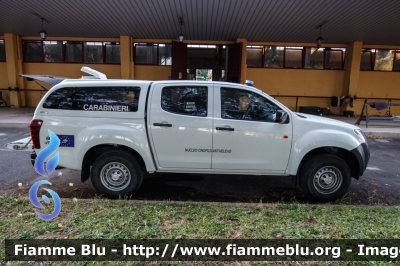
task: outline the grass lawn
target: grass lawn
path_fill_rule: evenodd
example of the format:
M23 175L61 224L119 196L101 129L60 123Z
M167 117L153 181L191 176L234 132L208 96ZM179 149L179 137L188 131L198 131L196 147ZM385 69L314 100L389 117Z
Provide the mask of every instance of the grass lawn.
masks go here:
M27 197L7 196L0 197L0 238L1 242L0 263L4 262L4 239L44 239L49 238L72 239L173 239L177 238L190 239L216 238L221 239L281 239L322 239L326 238L345 239L400 239L400 207L372 206L357 206L322 204L318 205L300 204L261 204L246 205L234 204L195 204L190 202L179 204L167 202L152 202L146 203L127 200L91 199L87 200L77 199L63 199L61 214L50 222L42 221L35 213L35 209ZM198 262L202 265L219 265L223 262ZM318 265L339 265L339 263L317 262ZM272 262L273 265L288 265L290 262ZM315 265L310 262L300 262L295 265ZM89 264L100 264L105 265L109 262L94 262ZM340 265L359 265L362 263L346 263ZM64 262L64 264L73 265L81 263ZM186 265L191 263L172 263L176 265ZM388 262L380 262L376 265L386 265ZM234 265L242 265L247 263L239 262ZM135 262L121 263L130 265ZM246 265L255 264L251 262Z

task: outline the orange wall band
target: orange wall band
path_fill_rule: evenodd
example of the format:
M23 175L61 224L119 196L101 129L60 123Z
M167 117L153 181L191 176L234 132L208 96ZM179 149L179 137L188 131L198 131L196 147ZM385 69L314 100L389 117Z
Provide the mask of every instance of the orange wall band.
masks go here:
M364 71L359 71L360 58L359 54L363 48L392 49L400 49L400 46L364 45L360 41L350 44L323 44L324 47L346 48L346 63L345 70L278 69L264 68L248 68L245 63L246 53L242 56L242 71L241 81L249 79L254 81L255 86L269 94L275 95L277 99L294 111L297 97L297 106L311 106L330 107L333 114L337 108L330 106L330 97L342 95L346 96L350 94L360 97L377 98L400 98L398 91L398 84L400 84L400 72ZM34 63L22 62L22 40L41 40L35 36L28 36L20 37L15 35L5 34L1 39L11 40L12 45L17 47L10 47L6 43L6 54L11 54L13 62L0 62L0 88L6 88L15 86L15 82L10 86L10 74L16 71L26 74L39 74L63 76L73 78L78 78L85 74L80 71L81 66L85 65L105 73L107 77L117 79L124 78L150 80L161 80L168 79L171 75L171 66L135 65L133 61L133 43L137 42L158 43L171 43L172 40L150 39L152 40L134 39L129 36L120 36L120 38L102 38L49 37L45 40L121 42L121 64L79 64L57 63ZM184 43L191 44L232 44L238 42L249 45L303 46L314 46L314 43L295 43L249 42L240 38L235 41L219 41L185 40ZM41 91L20 92L20 106L36 106L45 92ZM23 89L34 90L41 90L40 86L33 82L27 82L26 80L15 77L19 86ZM338 111L353 110L357 115L361 110L363 100L355 100L355 107L344 106ZM394 115L400 115L400 107L392 107L390 112ZM2 89L4 99L9 102L11 93ZM370 114L383 114L387 111L380 111L370 108ZM307 98L307 96L321 96L321 98ZM283 97L278 95L292 96L294 97Z

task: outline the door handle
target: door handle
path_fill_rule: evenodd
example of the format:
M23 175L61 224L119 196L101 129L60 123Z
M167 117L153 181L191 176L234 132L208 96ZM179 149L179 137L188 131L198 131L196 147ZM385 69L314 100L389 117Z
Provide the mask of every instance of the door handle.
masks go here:
M230 131L234 131L234 128L222 127L216 127L216 130L221 130Z
M172 127L172 124L162 123L153 123L153 126L168 127Z

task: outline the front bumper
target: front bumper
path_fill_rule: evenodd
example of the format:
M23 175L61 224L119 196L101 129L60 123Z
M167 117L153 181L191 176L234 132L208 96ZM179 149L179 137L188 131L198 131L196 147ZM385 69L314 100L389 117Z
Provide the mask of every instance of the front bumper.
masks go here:
M370 158L370 148L367 142L365 142L361 144L356 148L350 151L356 156L359 166L359 176L362 176L367 167L368 162Z

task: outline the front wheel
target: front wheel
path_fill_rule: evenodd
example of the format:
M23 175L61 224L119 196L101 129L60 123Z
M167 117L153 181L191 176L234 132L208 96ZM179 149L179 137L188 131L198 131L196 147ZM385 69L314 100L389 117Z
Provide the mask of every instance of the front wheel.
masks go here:
M118 150L106 152L98 157L94 162L92 166L91 177L91 181L96 190L102 195L105 195L112 198L122 197L125 195L135 193L139 188L142 182L143 178L142 172L139 165L134 157L126 151Z
M351 183L351 173L349 167L345 161L336 156L328 154L321 154L309 158L302 167L300 173L300 184L302 188L307 194L320 201L333 201L345 195Z

